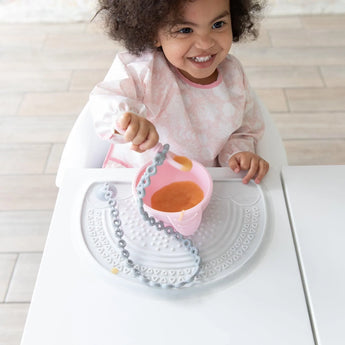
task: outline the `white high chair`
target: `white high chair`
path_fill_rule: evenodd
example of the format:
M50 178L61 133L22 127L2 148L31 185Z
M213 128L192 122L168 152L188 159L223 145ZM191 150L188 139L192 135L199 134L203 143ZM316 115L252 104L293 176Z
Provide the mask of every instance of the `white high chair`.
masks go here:
M87 103L77 119L70 133L65 145L60 162L56 178L56 183L57 187L61 186L62 180L64 175L68 169L85 168L101 168L107 152L109 148L110 143L98 137L94 129L92 117L89 108ZM265 123L265 131L263 136L257 146L257 153L262 157L269 162L271 168L274 167L280 171L282 166L288 164L287 159L286 152L279 133L265 106L258 100L261 107Z

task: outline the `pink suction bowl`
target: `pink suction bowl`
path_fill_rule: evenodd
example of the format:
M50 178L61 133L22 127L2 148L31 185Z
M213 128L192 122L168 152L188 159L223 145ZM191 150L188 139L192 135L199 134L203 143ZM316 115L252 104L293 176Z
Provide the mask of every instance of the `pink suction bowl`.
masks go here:
M166 226L169 225L173 226L175 230L185 236L192 235L198 228L201 222L203 212L206 208L211 198L213 189L213 182L209 173L205 167L196 161L192 161L193 165L192 169L187 172L182 171L171 165L167 159L161 166L158 166L156 175L151 177L151 183L145 190L145 195L143 199L145 211L158 220L163 221ZM178 212L164 212L151 208L151 198L154 193L165 186L172 183L183 181L191 181L195 183L203 190L204 196L203 200L195 206L189 209ZM148 163L139 170L133 182L133 192L136 197L136 187L140 180L146 169L151 163Z

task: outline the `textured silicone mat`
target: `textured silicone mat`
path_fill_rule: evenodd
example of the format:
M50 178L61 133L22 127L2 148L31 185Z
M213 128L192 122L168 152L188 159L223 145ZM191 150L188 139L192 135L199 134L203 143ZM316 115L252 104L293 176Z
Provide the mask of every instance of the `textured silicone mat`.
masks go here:
M266 206L261 188L251 181L247 186L239 180L214 180L214 191L210 202L204 213L200 227L194 235L190 237L195 245L199 250L202 261L201 270L191 285L208 283L227 277L242 267L254 254L262 241L265 230L266 220ZM195 268L192 258L180 242L144 222L139 213L136 201L131 192L131 182L108 182L117 188L117 199L124 236L131 259L135 262L138 269L154 281L164 284L174 283L188 279ZM125 259L120 254L111 221L110 211L107 203L98 196L104 183L95 183L89 187L82 206L81 223L81 237L83 243L86 247L88 255L110 274L114 272L127 279L138 282L131 274L125 263Z

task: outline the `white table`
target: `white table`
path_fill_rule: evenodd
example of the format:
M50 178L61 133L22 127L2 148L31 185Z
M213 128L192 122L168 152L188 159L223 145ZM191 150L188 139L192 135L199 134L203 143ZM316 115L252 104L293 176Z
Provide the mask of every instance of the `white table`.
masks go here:
M86 189L95 181L113 181L125 174L129 180L134 176L134 171L128 169L108 170L91 169L79 171L72 171L66 175L59 192L43 257L22 340L22 345L93 345L97 344L146 345L189 345L194 344L207 345L211 344L224 345L234 344L249 345L310 345L314 342L297 261L279 173L272 168L262 184L268 207L267 233L261 247L250 262L234 277L203 289L189 288L177 293L173 291L163 291L143 286L131 286L115 278L103 279L95 271L84 266L71 240L76 229L71 226L79 218L74 206L84 194ZM229 169L215 168L210 170L212 177L232 177Z
M318 345L345 345L345 223L344 219L345 211L345 166L304 166L298 167L290 166L283 169L282 176L284 186L301 267L303 274L309 306Z

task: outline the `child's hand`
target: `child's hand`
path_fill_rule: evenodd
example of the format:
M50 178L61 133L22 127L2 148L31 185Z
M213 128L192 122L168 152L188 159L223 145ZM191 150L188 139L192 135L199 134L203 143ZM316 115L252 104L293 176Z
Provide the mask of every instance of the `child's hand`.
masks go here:
M269 169L269 163L267 162L259 156L251 152L240 152L235 154L231 157L229 161L229 165L232 170L237 173L243 170L248 170L246 175L242 180L245 184L249 183L250 179L255 177L255 183L259 184L264 176L265 176Z
M119 127L124 131L122 133L126 142L132 142L132 146L131 149L138 152L143 152L154 147L158 143L159 137L154 125L149 121L145 118L130 112L125 112L122 116L118 122Z

